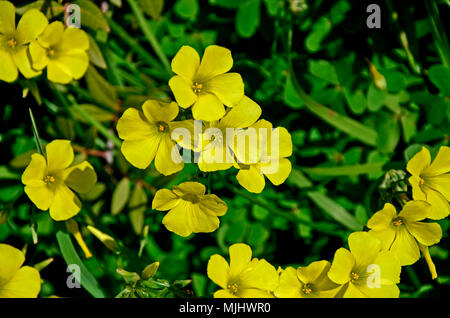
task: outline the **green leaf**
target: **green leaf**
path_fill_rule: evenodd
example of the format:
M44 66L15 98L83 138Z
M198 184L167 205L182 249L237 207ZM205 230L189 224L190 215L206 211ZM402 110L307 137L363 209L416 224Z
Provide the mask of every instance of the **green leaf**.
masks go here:
M89 58L90 62L96 66L103 69L107 69L107 65L102 53L96 41L88 34L89 44L89 51L88 49Z
M288 183L293 184L300 188L300 189L305 188L309 188L313 186L313 184L300 170L293 168L292 171L287 180Z
M56 234L56 238L62 255L67 265L78 265L80 270L80 283L90 294L96 298L105 298L105 295L98 284L95 278L90 272L84 264L77 253L69 235L59 230ZM78 276L74 275L75 279Z
M238 8L243 2L243 0L209 0L209 3L212 5L220 6L225 8L232 9Z
M368 90L367 97L367 104L368 110L372 112L376 112L380 110L385 103L386 95L385 91L379 90L378 87L377 89L373 83L371 83Z
M428 71L428 75L432 83L437 86L442 93L446 96L450 96L450 68L446 67L443 65L432 65Z
M130 198L128 205L129 209L130 209L129 216L134 232L139 236L142 232L144 224L144 215L147 208L147 204L148 200L147 196L141 184L138 183L135 187Z
M164 5L164 0L139 0L139 4L142 9L146 14L150 16L155 20L159 18L163 9Z
M124 177L117 185L113 193L111 203L111 213L112 215L116 215L120 213L125 206L128 201L130 193L130 180L126 177Z
M313 25L312 30L306 38L305 43L306 48L309 52L314 53L320 50L323 39L327 36L331 29L332 25L331 21L327 17L322 17Z
M79 107L99 122L108 122L112 121L115 115L109 111L103 109L97 106L90 104L80 104ZM76 119L84 123L89 123L89 121L83 116L77 112L73 110L71 110L71 112Z
M10 171L7 166L0 166L0 180L18 180L20 179L20 175L16 173Z
M335 85L338 85L339 83L338 79L334 65L329 62L325 60L309 60L308 63L309 70L312 74L325 81Z
M302 100L298 95L295 89L290 76L286 76L286 81L284 86L283 99L285 104L294 109L300 109L304 104Z
M102 77L94 67L90 66L89 67L85 77L88 89L92 96L99 104L107 106L113 110L117 107L117 103L118 97L117 89Z
M359 164L342 166L324 167L302 168L302 172L303 171L310 175L323 176L335 177L342 176L353 176L363 174L378 173L382 172L383 163L367 163L365 164Z
M366 98L361 90L359 90L352 94L348 89L344 89L344 95L349 105L349 107L354 114L358 114L359 115L363 113L365 111L367 104Z
M389 153L394 151L400 139L400 129L398 121L395 116L382 113L379 117L378 124L379 122L378 132L379 130L378 146L379 150L383 153Z
M406 143L409 143L411 139L415 136L416 132L416 130L418 114L407 111L404 111L404 114L401 115L400 121L402 128L403 134L403 138Z
M414 145L410 145L409 147L405 149L404 153L405 161L409 161L411 159L420 151L421 151L423 146L420 144L412 144Z
M239 8L237 12L236 21L236 28L239 35L245 38L249 38L255 33L258 28L260 24L260 0L251 0L242 4Z
M27 11L31 9L36 9L40 10L44 4L46 0L38 0L26 5L19 8L16 8L16 13L20 15L22 15ZM64 6L60 4L55 1L51 1L49 7L47 11L47 18L51 18L63 12L64 12Z
M198 13L199 9L198 1L196 0L177 0L177 1L174 6L174 10L177 15L185 19L195 19Z
M353 231L361 231L364 225L357 221L355 217L352 215L345 209L323 193L314 191L309 191L311 192L307 192L308 197L319 207L326 213L338 222L345 226L349 229Z
M387 89L391 92L398 92L406 88L406 79L404 74L396 70L387 70L382 73L385 77L387 85Z
M89 0L76 0L72 3L80 6L81 24L84 26L91 28L95 30L103 30L109 33L110 29L108 22L100 9L96 4Z

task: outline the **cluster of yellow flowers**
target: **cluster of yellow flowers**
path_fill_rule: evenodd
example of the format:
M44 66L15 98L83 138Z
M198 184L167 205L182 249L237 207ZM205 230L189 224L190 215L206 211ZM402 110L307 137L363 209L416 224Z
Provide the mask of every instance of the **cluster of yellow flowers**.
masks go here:
M155 100L147 100L142 106L142 111L134 108L127 109L118 121L117 126L118 135L123 141L121 150L125 158L135 167L145 170L153 161L157 171L164 175L170 175L183 169L184 163L177 146L198 155L198 166L201 171L208 172L228 169L234 167L239 170L236 177L239 183L250 192L259 193L265 188L265 176L275 185L279 185L285 181L291 172L291 162L287 159L292 153L292 138L284 127L274 128L271 123L260 118L262 112L260 106L244 94L244 85L241 75L229 72L234 62L229 49L212 44L206 48L201 60L196 50L188 46L182 46L170 64L175 75L168 81L176 101L166 102ZM153 201L153 208L159 210L171 210L163 219L163 224L170 230L182 236L186 236L192 233L215 231L219 225L218 217L226 213L227 205L215 195L205 195L205 187L197 182L186 182L170 190L164 189L158 191ZM240 142L239 136L245 138L250 129L264 133L257 135L254 143ZM180 107L184 109L191 107L191 116L184 111L179 117ZM177 134L178 129L184 129L188 134ZM196 130L196 121L199 121L200 129ZM185 120L175 120L181 116Z
M442 237L442 230L438 223L423 221L427 219L441 219L449 215L450 185L450 147L442 146L432 163L429 151L424 147L407 163L407 170L413 175L408 179L412 187L413 200L405 202L399 214L391 203L386 203L382 209L374 214L367 223L368 232L353 232L348 238L349 249L341 248L336 251L331 264L325 260L313 262L305 267L276 269L263 259L252 258L251 248L245 244L234 244L229 248L230 264L221 256L216 254L211 257L208 263L207 273L209 278L222 288L214 293L214 297L234 298L265 297L293 298L313 297L317 298L344 297L356 298L365 297L399 297L399 290L397 285L400 281L401 266L410 265L419 260L421 251L430 269L433 280L438 276L428 251L428 247L439 242Z
M49 81L66 84L75 79L80 79L85 73L88 67L89 59L87 52L89 48L89 39L83 30L75 28L67 28L59 21L50 23L42 12L36 9L31 9L25 12L16 27L15 18L15 6L10 2L0 0L0 81L12 82L17 79L19 71L26 79L38 76L47 66L47 76Z

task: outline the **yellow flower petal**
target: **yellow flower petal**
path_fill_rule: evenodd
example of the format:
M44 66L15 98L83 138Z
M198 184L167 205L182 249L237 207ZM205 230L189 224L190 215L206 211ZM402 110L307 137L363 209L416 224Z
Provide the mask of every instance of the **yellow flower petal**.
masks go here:
M383 209L377 212L371 217L367 223L367 227L376 231L383 230L391 225L392 221L397 215L396 209L393 205L389 203L385 203Z
M368 296L361 291L361 289L356 286L352 283L348 283L348 286L343 296L343 298L368 298Z
M48 21L43 13L36 9L27 10L20 20L17 27L16 35L16 39L18 44L26 44L36 39L44 30L48 26Z
M422 147L422 150L415 154L413 158L409 160L408 164L407 165L407 171L416 176L420 176L425 169L430 166L431 159L429 151L426 147Z
M189 222L190 221L188 215L190 212L190 204L184 201L180 201L177 205L166 214L162 220L162 222L168 230L173 232L181 236L185 237L191 234L192 232Z
M292 142L292 138L286 128L282 127L275 128L279 130L279 157L282 158L291 156L292 154L293 147ZM275 147L271 144L271 148Z
M223 289L216 291L214 294L214 298L238 298L238 297L234 295L227 289Z
M156 134L146 139L136 140L125 140L122 144L121 151L125 158L134 166L140 169L145 169L148 167L155 157L160 143L161 135ZM145 151L142 150L145 149Z
M54 200L50 207L49 212L51 217L56 221L60 221L67 220L79 213L81 209L81 203L77 196L65 185L59 185L55 191Z
M34 268L28 266L24 266L17 271L10 281L3 285L3 287L0 283L0 298L36 298L40 292L41 286L41 281L39 272Z
M250 126L256 122L260 117L262 112L261 108L258 104L248 97L244 96L239 103L234 106L221 120L219 126L225 128L245 128Z
M170 135L165 133L161 138L158 149L156 155L155 162L155 166L158 171L162 174L167 176L177 172L183 169L184 165L175 142L171 140Z
M408 201L402 209L398 216L410 222L423 220L424 219L428 216L431 210L431 205L424 201Z
M368 233L376 238L380 241L382 250L386 250L389 249L393 242L395 238L396 232L396 231L392 225L391 224L383 228L381 228L381 227L376 230L370 230Z
M73 79L77 80L84 76L88 68L89 64L89 57L87 53L83 51L81 52L68 53L63 51L65 53L51 60L53 65L58 65L59 70L64 66L65 66L64 70L64 74L70 74L70 79L69 83ZM68 82L65 78L60 80L63 83ZM49 79L55 82L58 82L57 78Z
M193 83L189 82L180 76L176 75L171 78L168 83L173 93L177 103L180 107L187 108L194 104L197 99L197 95L194 92L192 87Z
M182 46L173 59L171 63L171 67L173 72L181 76L187 80L192 80L196 73L200 63L200 58L196 50L189 46Z
M119 120L116 127L120 138L126 140L140 140L150 138L155 136L159 132L156 126L150 124L144 116L143 113L134 108L128 108L123 114Z
M209 278L215 283L226 290L229 277L229 266L226 260L221 256L216 254L211 256L208 262L207 269L207 274Z
M442 237L442 230L439 224L437 223L413 222L406 222L405 225L408 230L416 239L420 243L427 246L430 246L439 242Z
M63 175L64 183L72 189L79 193L84 194L90 192L97 182L97 176L94 169L90 163L86 161L71 167L65 170Z
M206 82L204 90L208 92L212 93L217 96L220 101L227 106L232 107L242 100L244 94L244 84L241 75L237 73L229 73L225 74L219 75L212 78Z
M184 182L174 187L173 186L173 191L176 195L181 196L188 194L204 195L206 191L206 187L202 184L197 182Z
M73 53L78 53L81 51L87 51L89 48L89 39L85 31L77 28L65 28L62 39L58 44L58 49L68 54Z
M312 283L316 282L319 278L323 277L324 272L326 276L326 274L331 266L331 265L328 261L324 260L320 261L316 261L311 263L307 266L303 267L298 267L297 272L298 278L304 283Z
M31 155L31 160L29 164L22 175L21 180L23 184L33 186L40 186L44 185L43 179L46 175L47 166L45 158L41 154L35 153Z
M420 257L420 253L418 245L414 237L410 234L405 226L399 226L396 237L390 249L393 252L400 262L401 266L410 265L416 262Z
M47 76L48 80L57 83L63 84L67 84L71 82L73 78L71 71L68 65L60 63L59 61L55 60L49 60L47 67Z
M203 196L202 200L199 203L200 208L206 213L217 216L222 216L226 213L228 208L226 203L214 194L208 194L204 196Z
M174 102L168 103L162 102L155 100L148 100L142 105L143 112L145 116L149 121L154 123L163 122L168 123L172 121L177 117L179 110L178 105Z
M189 215L189 223L194 233L209 233L215 231L219 226L220 222L217 216L206 212L201 209L198 204L192 204Z
M250 262L252 255L252 251L249 245L241 243L237 243L229 247L230 263L230 277L233 278L238 277L247 266Z
M28 46L21 46L15 50L12 56L15 63L19 70L24 76L26 79L31 78L37 76L41 74L41 71L37 71L33 70L31 66L31 62L28 56Z
M274 291L278 287L279 283L279 276L275 268L269 263L264 259L258 260L254 259L247 268L247 269L242 272L239 277L239 289L238 289L240 297L247 297L242 293L243 289L258 289L264 291ZM232 265L229 267L232 269Z
M16 80L18 76L18 70L16 65L11 54L7 51L0 48L0 80L8 82L12 82ZM5 41L4 36L0 34L0 41Z
M38 42L39 41L34 41L30 43L29 48L30 55L32 60L32 64L33 68L37 70L41 70L45 68L47 65L49 61L46 49L41 46Z
M292 168L291 162L287 159L283 158L278 161L278 167L277 172L273 173L265 173L265 176L275 185L279 185L283 183L287 179L291 172ZM264 165L264 167L270 167L270 163L269 165ZM275 163L272 162L272 165L276 166Z
M355 265L355 257L347 249L343 248L339 248L335 253L333 261L330 269L328 273L328 276L330 280L338 284L344 284L350 281L350 274L352 270Z
M450 147L445 146L441 146L435 158L429 167L425 169L424 174L424 176L431 176L438 175L450 172Z
M411 176L408 180L412 187L412 195L414 200L426 200L426 196L421 187L421 178L417 176Z
M198 162L198 166L201 171L208 172L213 171L226 170L232 167L233 155L230 150L223 141L221 142L213 142L209 143L206 149L201 152Z
M259 289L253 288L246 288L239 291L239 297L242 298L273 298L273 296L267 291Z
M301 290L302 286L302 282L300 282L297 276L297 270L291 267L287 267L280 275L280 282L278 287L275 292L276 297L283 298L299 298L303 297Z
M250 165L248 169L240 169L236 177L240 185L250 192L255 193L261 193L265 186L265 181L264 177L259 170L259 165Z
M30 199L36 206L39 209L45 211L49 209L54 200L54 193L52 189L43 182L41 186L25 186L24 190L27 195Z
M60 171L70 166L74 159L74 155L70 140L55 140L46 145L46 150L47 162L48 174L52 174Z
M381 244L379 240L373 236L366 232L354 232L348 236L348 240L349 248L356 261L356 266L360 266L365 267L373 262L379 252L381 248Z
M194 134L194 120L184 120L182 121L173 121L168 123L171 134L171 139L175 141L182 147L186 149L197 149L198 144L198 140ZM189 135L184 138L184 135L175 135L178 133L173 131L179 128L183 128L183 134L185 130L189 131Z
M425 183L424 185L431 188L435 190L444 196L447 200L448 201L450 201L450 172L445 174L430 177L426 177Z
M425 193L426 197L426 201L432 205L432 209L428 216L428 218L435 220L442 219L446 217L450 214L450 206L446 198L440 193L428 187L424 187L423 189Z
M365 295L368 295L365 297L376 298L398 298L400 293L400 291L396 284L392 284L394 285L382 285L378 288L374 287L370 288L364 285L358 287L361 292Z
M0 34L13 34L15 31L16 26L15 25L15 8L14 6L11 2L7 1L0 1Z
M179 202L179 197L170 190L166 189L161 189L156 192L156 193L153 199L152 204L152 209L155 209L160 211L164 211L169 210L175 207Z
M223 74L229 71L233 64L233 60L231 55L231 51L223 47L215 45L209 45L205 50L200 64L196 74L194 80L201 83L206 81L218 75Z
M380 270L381 284L384 285L394 284L398 284L400 281L401 266L399 261L394 255L391 251L381 251L377 256L375 260L374 259L374 264L378 265Z
M46 48L49 48L54 46L62 41L64 32L64 27L63 23L59 21L56 21L49 24L38 38L38 40L39 44Z
M9 245L0 243L0 290L2 285L6 284L10 280L11 280L16 273L22 265L24 263L25 259L23 252Z
M225 108L223 104L215 95L208 93L203 93L199 95L192 108L192 112L194 119L208 121L213 121L221 119L225 113Z

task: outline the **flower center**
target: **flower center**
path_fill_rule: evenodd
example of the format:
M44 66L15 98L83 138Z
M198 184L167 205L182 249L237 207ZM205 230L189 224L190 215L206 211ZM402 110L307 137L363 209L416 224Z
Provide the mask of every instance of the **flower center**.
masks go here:
M425 181L422 177L420 180L420 184L422 185L426 182Z
M194 82L192 86L194 92L198 94L199 92L200 94L202 87L203 89L203 84L195 82Z
M237 295L239 287L239 286L236 282L232 284L229 284L227 287L231 292L233 295Z
M158 129L159 132L163 132L167 131L168 127L168 125L166 123L162 122L157 122L156 125Z
M307 283L308 284L304 284L301 290L304 294L308 295L311 294L312 291L311 284Z
M351 280L352 283L358 280L359 278L359 274L355 273L356 272L351 272L350 276Z
M55 180L54 176L49 175L44 178L44 182L47 184L51 184L55 182Z
M7 43L10 48L15 48L17 46L17 42L15 38L11 38Z
M55 50L53 49L48 49L48 55L49 57L53 57L55 54Z
M199 199L197 195L190 193L183 195L182 199L186 201L188 201L194 203L198 203L199 201Z
M399 217L397 217L392 220L392 221L394 225L395 226L399 226L403 224L403 220Z

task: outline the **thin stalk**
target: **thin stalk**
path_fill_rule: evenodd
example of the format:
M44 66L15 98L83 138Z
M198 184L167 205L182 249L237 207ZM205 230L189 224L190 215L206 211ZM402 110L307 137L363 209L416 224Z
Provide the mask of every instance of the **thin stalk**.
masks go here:
M146 19L145 18L143 13L139 6L135 0L127 0L127 1L133 12L142 31L152 47L161 62L170 75L171 73L171 69L170 64L167 58L155 36Z
M450 50L448 41L446 33L441 21L438 8L437 7L436 1L432 0L425 0L425 4L427 12L432 28L432 32L435 44L439 55L443 65L450 68Z
M31 120L32 124L32 128L35 141L38 152L42 155L44 155L43 147L42 146L37 128L33 114L33 113L30 107L29 109L29 113Z
M285 213L263 202L249 194L243 191L242 191L231 185L229 189L236 194L241 196L255 204L259 205L273 214L279 216L283 217L297 224L302 224L309 227L314 230L325 233L332 236L343 237L343 231L330 230L322 227L314 223L303 220L292 214Z
M121 142L111 131L94 118L88 113L79 106L79 105L75 103L70 106L70 107L74 109L76 111L82 116L91 124L98 129L99 132L106 138L112 141L116 147L120 148L122 143Z
M141 46L137 40L136 40L123 29L120 25L110 18L107 18L112 31L117 36L128 45L128 47L142 58L146 62L151 66L158 70L162 73L166 75L165 78L169 78L171 76L171 72L167 72L155 58L150 54Z

